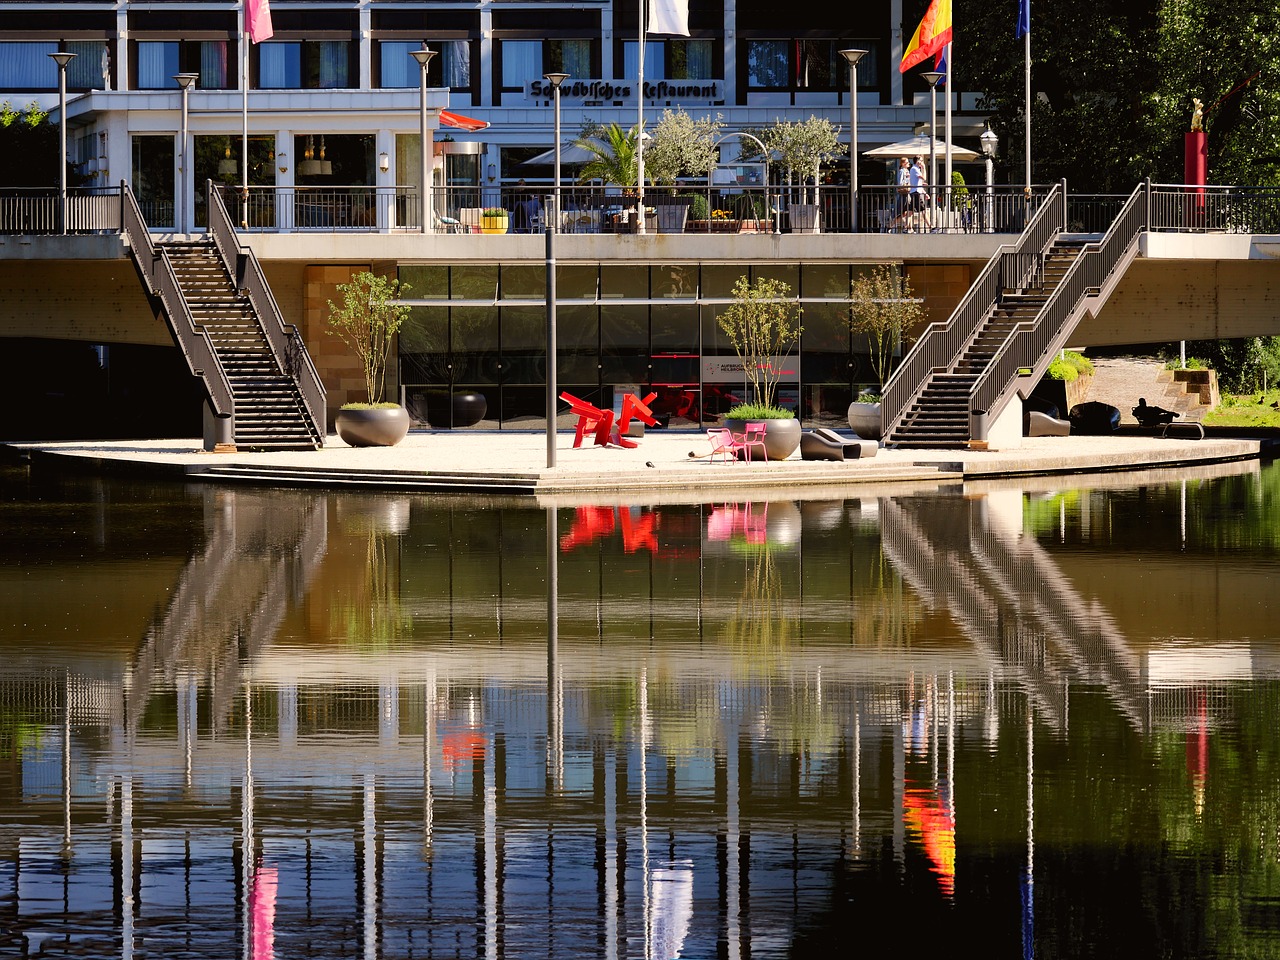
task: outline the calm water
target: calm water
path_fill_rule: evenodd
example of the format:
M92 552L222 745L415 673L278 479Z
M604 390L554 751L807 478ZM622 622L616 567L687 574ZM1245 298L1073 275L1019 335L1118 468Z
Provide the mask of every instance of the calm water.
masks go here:
M999 958L1280 956L1280 468L1251 462L1184 474L1037 479L1018 485L910 490L857 499L614 507L142 484L0 471L0 956L198 958L750 958L957 954Z

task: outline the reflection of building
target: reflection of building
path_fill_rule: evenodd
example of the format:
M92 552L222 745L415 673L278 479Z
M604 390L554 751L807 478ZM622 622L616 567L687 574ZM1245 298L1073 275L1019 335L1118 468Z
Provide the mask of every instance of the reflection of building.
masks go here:
M210 952L240 956L246 943L289 940L293 953L353 956L378 941L384 954L562 956L565 942L584 940L599 957L640 956L639 944L684 943L687 956L797 954L804 937L839 929L832 903L851 913L898 895L918 912L973 879L975 868L1015 875L1023 865L1024 737L1036 731L1027 706L1062 739L1072 735L1017 666L1028 648L974 636L955 584L920 580L958 630L945 636L940 618L894 647L852 642L847 621L872 601L859 582L882 543L850 502L800 512L799 537L786 539L785 575L805 589L795 605L803 631L785 651L738 652L717 641L724 600L740 591L744 557L701 549L712 509L676 508L655 514L656 551L628 552L621 531L559 556L561 615L554 657L548 647L546 579L542 514L514 506L473 511L423 498L369 520L401 532L400 596L413 630L386 647L361 645L334 620L284 644L264 625L230 697L217 696L218 674L195 669L225 656L223 643L254 634L249 613L222 638L182 611L233 600L224 585L268 580L276 558L289 572L291 612L314 601L327 564L347 562L335 531L371 514L379 499L214 491L202 545L173 577L173 599L157 623L196 623L195 631L155 627L120 671L97 685L7 665L2 703L26 703L38 734L0 768L8 819L0 829L0 868L15 895L0 903L5 928L31 937L64 924L66 902L86 943L118 943L122 929L154 946L197 929ZM932 563L952 563L965 550L997 570L993 504L931 497L878 503L890 551L904 530L931 536ZM1017 834L1006 855L965 838L981 812L956 800L998 761L996 744L1015 772L980 784L991 806L1013 809ZM1104 679L1123 716L1118 737L1132 742L1122 674L1086 659L1110 647L1090 634L1039 639L1079 646L1062 685ZM1008 956L1022 931L1006 918L988 930L990 951ZM1197 739L1186 757L1193 778L1205 768ZM1033 550L1011 547L1023 563L1050 572ZM1038 817L1053 816L1048 790L1036 797ZM152 687L142 722L130 724L143 702L142 684ZM1074 586L1058 567L1061 604ZM1200 709L1183 717L1198 736ZM1056 834L1041 827L1042 852Z

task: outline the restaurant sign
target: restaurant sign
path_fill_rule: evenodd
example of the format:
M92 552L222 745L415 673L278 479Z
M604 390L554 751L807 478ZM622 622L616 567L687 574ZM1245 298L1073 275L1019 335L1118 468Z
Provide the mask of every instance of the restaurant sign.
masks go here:
M724 100L724 80L645 80L643 87L645 101L665 101L669 100L717 102ZM561 101L594 102L635 102L639 85L635 80L570 79L560 86ZM553 96L552 84L540 78L526 82L525 91L527 98L535 100L551 100Z

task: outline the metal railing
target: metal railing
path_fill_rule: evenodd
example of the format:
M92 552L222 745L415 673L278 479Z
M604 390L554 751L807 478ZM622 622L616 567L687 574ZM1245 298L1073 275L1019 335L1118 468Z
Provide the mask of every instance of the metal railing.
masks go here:
M1157 184L1151 186L1151 230L1165 232L1280 234L1280 187L1248 187Z
M255 232L347 232L372 233L421 229L420 196L414 187L403 186L381 187L359 186L316 187L308 186L250 186L246 192L239 186L216 183L216 188L239 229Z
M147 227L132 191L122 184L121 228L148 293L160 300L170 328L192 374L203 379L213 413L218 416L234 417L234 400L232 390L212 343L203 327L195 323L167 254L152 243Z
M253 250L240 245L228 211L223 202L217 185L209 181L207 187L210 234L224 264L252 305L277 365L297 386L310 420L310 428L317 442L323 442L325 431L325 388L296 325L286 323Z
M60 198L58 189L42 188L6 188L0 192L0 235L34 235L116 233L121 232L121 187L73 188L68 190L65 227L60 221Z
M1005 285L1005 257L1041 256L1064 226L1066 186L1064 182L1054 186L1030 218L1030 223L1016 244L1003 246L988 262L946 322L929 324L884 387L881 403L883 434L887 439L901 422L907 410L935 371L948 368L956 361L991 311Z
M1086 296L1101 289L1127 256L1132 256L1139 236L1148 226L1149 183L1136 188L1101 241L1087 245L1038 312L1034 320L1017 325L995 354L971 389L970 400L970 435L977 440L986 440L986 427L997 417L1009 398L1009 387L1018 377L1027 377L1033 384L1046 371L1054 353L1070 334L1069 322Z

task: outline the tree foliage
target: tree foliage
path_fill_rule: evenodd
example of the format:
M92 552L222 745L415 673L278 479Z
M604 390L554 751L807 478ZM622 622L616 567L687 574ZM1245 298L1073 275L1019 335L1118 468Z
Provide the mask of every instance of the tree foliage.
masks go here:
M48 113L34 102L23 108L15 108L8 100L0 104L0 187L59 187L58 165L59 145L57 125L49 122ZM68 183L74 185L80 181L72 166L68 163Z
M340 338L353 352L361 362L369 400L372 404L381 403L384 391L386 362L396 335L410 313L410 306L394 302L398 296L409 291L409 284L400 284L397 279L363 271L352 277L351 282L337 285L337 292L342 297L341 306L328 301L330 313L327 332Z
M1032 179L1040 184L1066 178L1072 190L1127 193L1144 177L1159 182L1183 182L1183 134L1189 129L1194 97L1204 102L1210 183L1280 184L1280 37L1275 0L1096 0L1083 17L1080 6L1067 0L1037 0L1032 9ZM992 128L1001 139L1000 179L1021 183L1025 151L1024 44L1014 34L1016 5L956 0L956 66L959 89L984 91L982 109L991 111Z
M876 264L859 275L851 283L848 323L853 333L867 335L871 365L882 388L891 371L893 358L907 330L921 321L924 317L922 304L912 296L912 288L898 264Z
M592 157L579 171L579 183L588 183L598 180L606 184L614 184L620 186L637 186L637 149L638 135L635 127L625 131L618 123L610 123L606 125L596 124L587 125L573 144L591 153Z
M780 280L762 277L751 283L745 275L736 281L732 291L733 300L719 315L718 324L741 360L745 376L752 389L755 402L762 406L772 406L776 388L782 375L781 361L785 360L797 346L801 332L799 303L791 295L791 286Z
M662 117L653 129L652 140L646 144L643 152L646 178L654 183L674 183L679 176L693 176L705 178L718 160L717 142L721 138L723 125L719 114L695 119L682 109L675 111L664 109Z
M767 149L777 157L777 162L801 182L817 182L821 165L847 152L847 146L839 141L838 129L827 118L812 116L806 120L796 122L780 121L765 129L761 138Z

